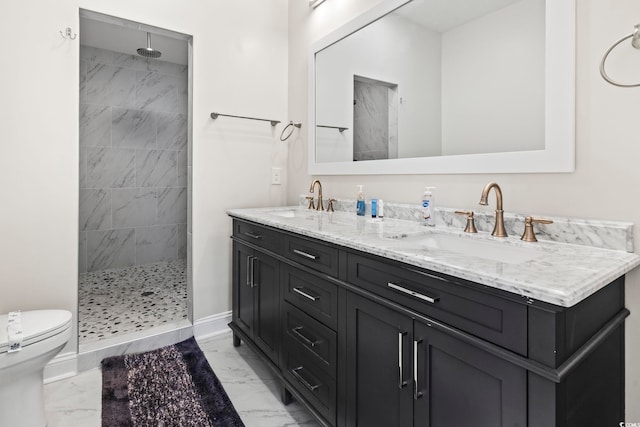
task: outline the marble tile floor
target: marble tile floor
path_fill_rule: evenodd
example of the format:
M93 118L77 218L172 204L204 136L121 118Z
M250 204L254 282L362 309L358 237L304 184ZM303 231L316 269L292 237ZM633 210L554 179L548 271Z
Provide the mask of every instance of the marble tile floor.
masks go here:
M279 398L279 385L269 369L252 350L245 345L233 347L231 333L226 333L215 337L197 341L211 366L223 385L246 427L292 427L297 426L320 427L310 414L295 401L284 407ZM101 423L101 370L93 369L69 378L44 385L45 407L48 419L48 427L99 427Z
M81 345L133 333L187 319L187 298L186 259L169 261L86 273L79 275L79 341Z

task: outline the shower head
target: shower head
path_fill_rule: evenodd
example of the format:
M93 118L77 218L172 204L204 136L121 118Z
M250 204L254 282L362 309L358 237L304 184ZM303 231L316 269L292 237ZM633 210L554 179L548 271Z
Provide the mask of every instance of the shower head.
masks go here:
M158 58L161 56L161 52L157 50L152 49L151 46L151 35L148 31L147 34L147 47L145 48L139 48L137 49L137 53L141 56L148 58Z

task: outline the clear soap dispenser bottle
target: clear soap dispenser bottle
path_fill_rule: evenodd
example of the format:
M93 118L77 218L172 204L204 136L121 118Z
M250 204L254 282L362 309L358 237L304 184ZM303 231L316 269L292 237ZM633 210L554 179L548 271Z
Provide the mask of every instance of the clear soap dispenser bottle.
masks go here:
M364 216L365 214L365 198L363 190L363 185L357 185L358 189L356 207L358 217L359 216Z
M433 194L431 190L433 190L437 187L426 187L423 194L422 203L422 210L423 224L427 226L435 226L435 219L434 212L435 214L433 199Z

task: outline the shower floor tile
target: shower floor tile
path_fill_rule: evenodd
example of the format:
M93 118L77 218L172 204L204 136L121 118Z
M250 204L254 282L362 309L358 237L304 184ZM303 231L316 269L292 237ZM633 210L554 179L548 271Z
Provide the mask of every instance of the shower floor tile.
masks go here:
M84 344L148 329L153 327L160 326L187 318L186 259L84 273L79 276L79 343Z

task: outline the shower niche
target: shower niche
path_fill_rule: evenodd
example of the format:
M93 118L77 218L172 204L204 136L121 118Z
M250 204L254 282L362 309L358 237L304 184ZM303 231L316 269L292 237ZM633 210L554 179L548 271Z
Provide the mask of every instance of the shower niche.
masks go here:
M188 266L187 259L190 241L190 222L188 216L190 163L189 116L189 36L88 11L80 12L79 187L79 343L83 345L159 327L166 329L189 318Z

